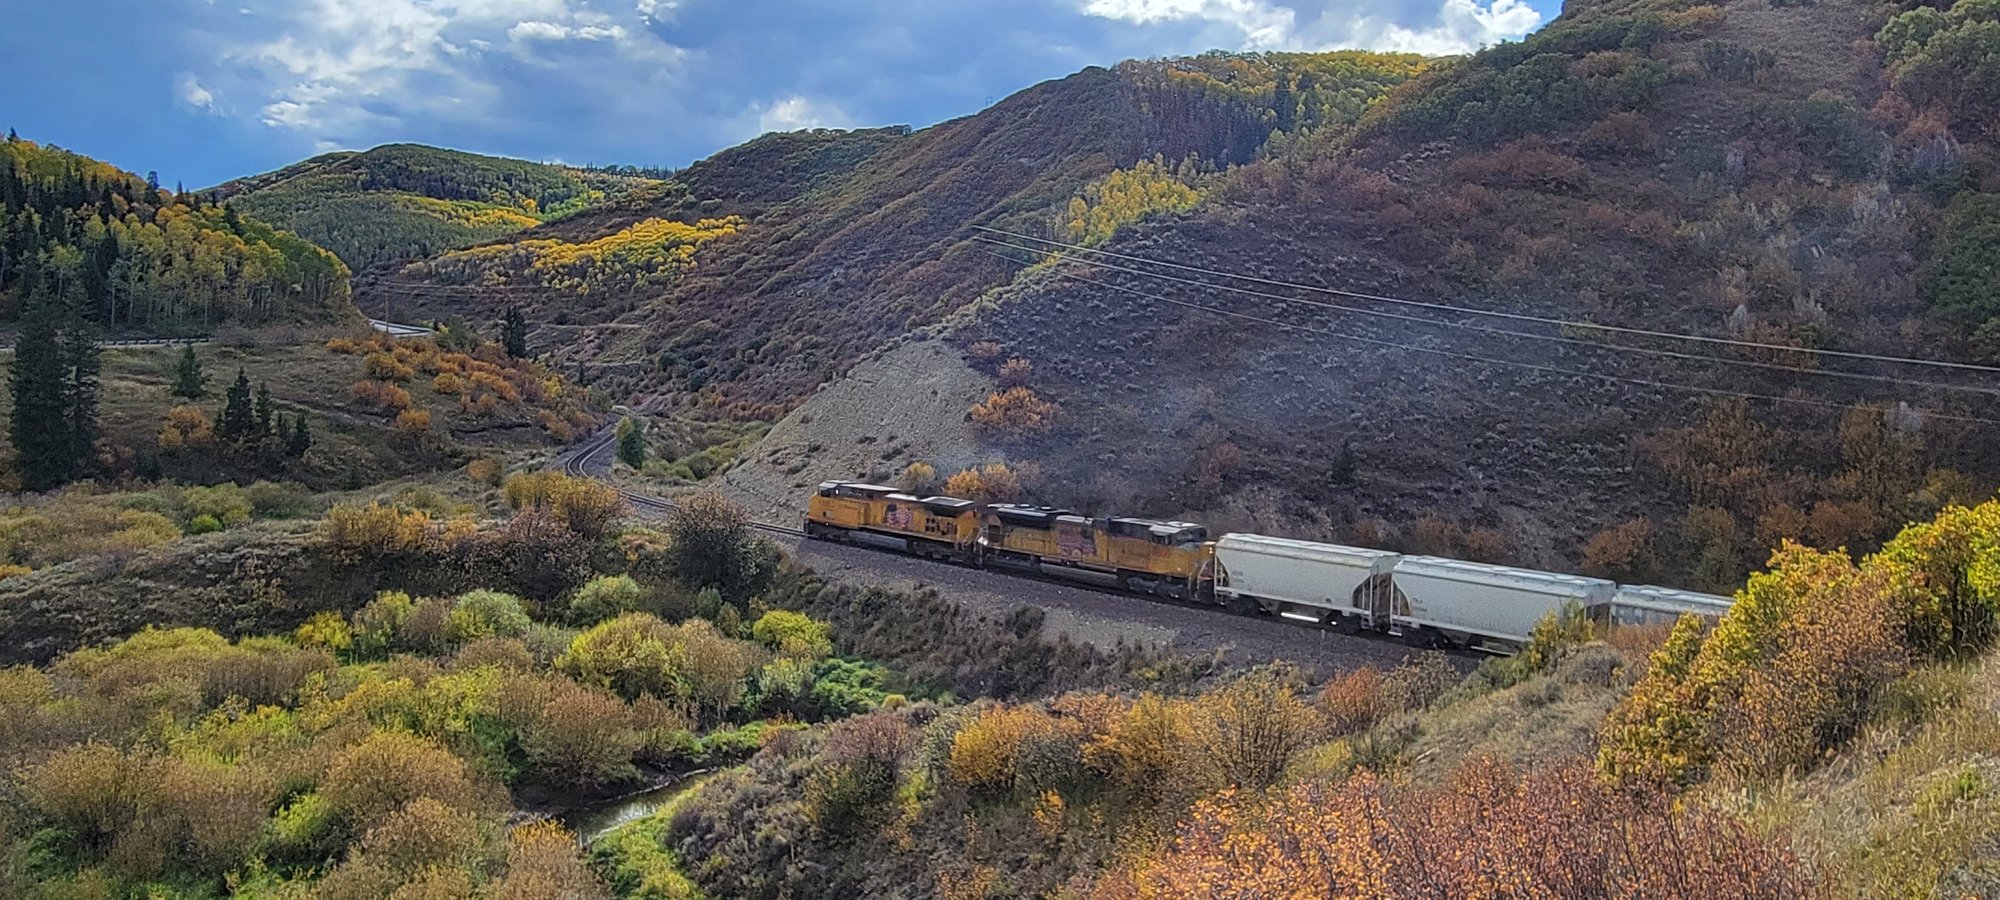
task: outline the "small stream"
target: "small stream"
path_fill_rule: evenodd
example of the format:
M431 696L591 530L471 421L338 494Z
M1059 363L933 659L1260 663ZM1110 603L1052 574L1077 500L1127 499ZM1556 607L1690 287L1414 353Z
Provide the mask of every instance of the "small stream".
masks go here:
M677 795L699 784L706 772L690 772L666 783L630 794L567 810L553 817L577 835L586 846L614 830L651 815Z

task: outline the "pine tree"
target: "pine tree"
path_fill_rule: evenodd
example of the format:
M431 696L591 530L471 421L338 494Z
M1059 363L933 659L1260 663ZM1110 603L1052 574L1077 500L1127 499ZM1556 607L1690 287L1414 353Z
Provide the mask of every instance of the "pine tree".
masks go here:
M60 317L57 300L44 286L39 285L26 299L10 377L12 409L10 434L24 488L36 491L47 490L67 481L72 470L71 440L64 402L65 375L59 327Z
M255 404L255 435L260 438L277 435L277 423L274 418L275 410L272 398L266 382L260 382L257 389Z
M232 443L239 443L253 435L256 423L252 397L252 389L246 373L240 367L238 376L226 392L225 404L218 416L215 431L218 437Z
M302 411L294 419L293 426L286 442L286 454L293 458L302 457L313 444L313 438L306 415Z
M87 473L95 461L98 430L97 414L99 409L101 364L97 330L88 319L88 309L73 295L64 310L66 319L62 345L63 363L66 373L63 395L64 423L69 440L69 477L74 478Z
M518 307L510 307L507 311L503 322L502 337L505 351L511 358L526 358L528 354L527 347L527 328L524 317Z
M1275 126L1278 131L1291 132L1296 128L1297 101L1292 87L1290 73L1280 69L1275 74L1275 83L1273 93L1273 105L1276 119Z
M617 458L628 466L634 469L643 468L647 454L647 448L643 429L635 419L628 417L621 420L616 432Z
M184 348L178 364L171 392L173 396L194 400L198 400L205 395L205 377L201 363L197 355L193 344L187 344Z

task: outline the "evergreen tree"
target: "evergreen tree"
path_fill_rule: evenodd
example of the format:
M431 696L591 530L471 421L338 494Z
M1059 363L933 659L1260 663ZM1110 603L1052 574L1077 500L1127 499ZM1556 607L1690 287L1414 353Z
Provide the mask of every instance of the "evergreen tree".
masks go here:
M502 337L505 351L511 358L527 358L527 328L524 317L518 307L510 307L507 311L503 322Z
M40 284L26 299L10 377L12 408L10 435L24 489L38 491L50 489L67 481L73 469L71 436L64 401L66 375L59 327L60 321L57 299Z
M255 413L253 408L252 389L246 373L240 367L238 376L226 392L225 404L218 416L215 429L217 436L228 442L239 443L252 436L256 425Z
M89 321L87 308L73 296L64 309L66 319L62 349L66 379L63 392L64 422L69 439L69 477L74 478L87 473L96 457L101 364L97 330Z
M286 454L293 458L302 457L313 444L313 438L306 415L302 412L295 416L292 428L286 442Z
M638 469L643 467L648 452L643 429L635 419L627 417L621 420L616 432L617 458L631 468Z
M1280 68L1275 74L1275 82L1273 94L1273 104L1275 115L1275 126L1278 131L1291 132L1296 129L1297 99L1292 88L1290 74Z
M205 377L201 363L197 355L193 344L187 344L184 348L177 367L171 395L191 400L197 400L205 395Z
M255 402L255 433L258 438L278 435L274 404L267 383L259 381Z

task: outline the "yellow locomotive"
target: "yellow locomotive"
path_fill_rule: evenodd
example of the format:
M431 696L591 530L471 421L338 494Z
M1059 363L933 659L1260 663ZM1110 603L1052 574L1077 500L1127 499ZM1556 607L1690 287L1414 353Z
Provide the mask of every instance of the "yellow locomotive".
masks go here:
M979 557L980 516L977 502L949 497L917 497L890 487L853 482L834 481L822 483L809 500L805 526L808 536L826 539L850 539L857 535L870 535L903 542L904 549L917 555L976 563Z
M1026 568L1061 575L1080 575L1114 583L1122 589L1186 599L1202 596L1212 578L1213 552L1204 526L1192 523L1122 517L1084 517L1068 510L1012 504L981 504L970 500L940 496L920 497L889 487L844 481L823 482L809 500L804 530L814 538L889 543L914 554L970 564Z
M1191 523L1121 517L1085 517L1066 510L1010 504L987 505L981 542L987 563L1034 567L1059 574L1070 572L1089 573L1115 580L1118 588L1184 599L1195 597L1211 567L1212 555L1205 527Z

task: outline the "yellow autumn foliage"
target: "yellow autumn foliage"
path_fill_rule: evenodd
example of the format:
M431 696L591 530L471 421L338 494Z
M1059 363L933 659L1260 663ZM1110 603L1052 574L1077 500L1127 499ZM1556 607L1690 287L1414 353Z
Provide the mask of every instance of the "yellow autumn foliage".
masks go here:
M413 264L403 271L406 276L438 279L449 283L500 286L518 284L534 284L583 293L672 280L691 265L701 244L737 233L746 223L739 216L704 220L692 224L653 217L603 237L581 243L555 239L536 239L456 250L429 261Z

